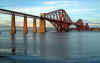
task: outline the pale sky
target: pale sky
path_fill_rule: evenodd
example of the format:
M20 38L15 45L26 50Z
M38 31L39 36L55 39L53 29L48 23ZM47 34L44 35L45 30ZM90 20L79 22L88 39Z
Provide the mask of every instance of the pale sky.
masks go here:
M85 24L86 22L93 23L100 23L100 0L0 0L0 8L12 10L20 12L22 12L35 15L39 16L40 13L45 13L55 10L59 9L63 9L68 13L72 20L72 21L76 21L80 18L84 20ZM11 20L9 15L0 14L0 24L7 24L9 23L10 25L10 20ZM23 22L23 18L22 17L20 18L21 17L16 17L16 19L17 23L21 23ZM30 18L29 21L31 20Z

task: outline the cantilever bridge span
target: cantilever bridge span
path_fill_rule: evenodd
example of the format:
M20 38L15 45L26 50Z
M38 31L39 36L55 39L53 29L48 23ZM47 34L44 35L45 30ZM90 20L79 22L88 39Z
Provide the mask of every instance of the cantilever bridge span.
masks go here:
M0 13L7 14L11 15L11 34L14 34L16 31L15 20L15 16L20 16L24 17L23 31L25 35L28 31L27 26L27 18L33 18L33 27L32 31L35 32L37 32L36 23L36 19L40 19L40 24L39 31L41 32L45 32L45 28L46 30L45 25L46 24L45 21L46 20L53 24L53 25L56 29L57 32L65 32L69 30L69 26L73 24L74 25L76 26L76 30L77 30L81 31L85 29L86 30L90 30L89 25L88 27L88 22L84 27L83 22L80 18L76 23L74 22L72 22L71 18L67 15L69 14L64 11L66 10L61 9L57 10L47 13L40 13L40 16L37 16L23 13L9 10L1 9L0 8Z

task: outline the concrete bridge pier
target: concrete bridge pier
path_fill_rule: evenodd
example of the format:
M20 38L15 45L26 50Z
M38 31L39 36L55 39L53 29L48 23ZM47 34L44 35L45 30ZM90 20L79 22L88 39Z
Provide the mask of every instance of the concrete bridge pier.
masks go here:
M24 20L23 31L24 34L27 34L28 30L27 25L27 16L24 16Z
M11 27L10 34L12 35L16 33L16 29L15 22L15 14L12 14L11 21Z
M36 20L36 17L33 17L33 27L32 32L34 32L32 33L37 32Z
M41 18L40 19L40 23L39 32L45 32L46 31L45 26L45 20ZM40 17L44 16L44 13L40 13Z

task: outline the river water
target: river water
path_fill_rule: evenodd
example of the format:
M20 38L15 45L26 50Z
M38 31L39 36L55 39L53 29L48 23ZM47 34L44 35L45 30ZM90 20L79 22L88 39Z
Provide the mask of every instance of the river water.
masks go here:
M100 58L100 32L83 32L73 31L62 33L58 32L54 32L38 33L32 33L30 30L25 36L22 32L18 32L14 35L12 36L6 31L2 31L4 32L0 32L0 56L38 56L43 57L58 58L68 60L66 59L71 59L88 58ZM16 50L13 53L12 49Z

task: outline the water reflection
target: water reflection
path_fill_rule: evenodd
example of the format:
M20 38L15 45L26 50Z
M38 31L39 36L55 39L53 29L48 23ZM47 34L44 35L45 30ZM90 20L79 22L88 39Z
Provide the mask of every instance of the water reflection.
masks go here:
M55 32L55 34L51 34L47 33L49 34L43 33L41 34L40 35L40 55L43 56L50 57L63 58L66 56L68 56L68 44L67 40L63 40L57 39L57 36ZM62 35L59 36L58 34L58 38ZM52 35L53 35L53 36L52 37ZM49 38L48 39L48 37L49 37Z
M40 33L40 37L39 35L40 41L40 56L46 56L47 51L46 50L46 43L45 39L46 41L46 37L45 33Z
M22 36L22 39L20 38L16 40L16 36L17 38L20 36L13 35L11 36L11 40L12 46L11 44L12 48L11 49L12 55L19 55L34 56L40 56L51 57L62 58L67 57L65 58L73 57L77 57L75 56L80 57L82 54L83 56L82 51L82 46L81 42L83 41L81 37L85 38L83 36L82 34L82 36L79 34L76 35L80 38L73 39L73 41L71 37L67 37L70 35L66 33L67 34L61 33L34 33L32 34L27 34ZM16 49L17 47L17 51L16 53ZM75 40L75 44L74 42Z
M36 56L41 55L39 54L40 52L39 43L40 43L37 38L37 34L35 33L33 33L32 36L33 48L33 55Z
M21 32L20 34L12 35L10 39L11 39L11 42L7 42L6 42L7 44L7 46L5 46L5 41L4 43L3 41L1 42L4 46L3 48L2 44L1 46L0 44L1 49L4 49L4 50L2 50L7 53L9 52L7 51L4 51L5 50L5 48L4 47L6 47L6 48L8 47L11 46L10 51L11 53L9 54L15 55L19 55L34 56L42 56L49 57L64 58L79 58L85 56L93 55L93 53L95 57L95 55L98 56L99 54L98 52L99 52L100 52L98 48L99 46L99 44L98 44L100 40L100 39L98 39L97 40L95 36L94 38L92 37L87 32L86 34L88 34L86 35L83 34L85 34L84 32L79 32L75 33L77 32L71 33L72 32L68 33L32 33L34 34L30 33L25 35L21 35ZM94 35L99 37L96 37L98 38L100 37L97 35ZM8 45L10 43L12 43L9 46ZM86 36L88 35L89 36L88 37ZM1 54L2 52L2 51L0 52ZM8 40L4 40L6 41ZM97 53L96 51L97 51L98 51ZM94 54L95 53L97 54Z
M38 34L34 34L36 33L32 34L31 34L30 38L28 34L25 34L24 36L24 33L22 37L20 34L20 38L17 34L17 36L15 35L11 35L11 54L14 55L22 55L29 56L27 55L32 56L39 56L40 54L40 42L37 37ZM16 40L16 38L17 38L17 39ZM32 38L32 39L31 40L31 38ZM17 51L16 52L16 50L17 50Z
M23 35L24 45L24 55L26 55L27 57L28 53L28 43L27 38L27 34L25 34Z
M13 35L11 35L11 47L12 45L11 50L12 55L16 55L16 41L15 34Z
M11 54L14 55L22 55L20 54L24 55L28 55L28 47L27 34L25 35L23 35L23 39L18 38L16 35L16 34L12 35L11 36ZM25 53L20 52L23 51ZM17 37L17 41L16 39ZM19 41L19 39L20 39L20 40Z

